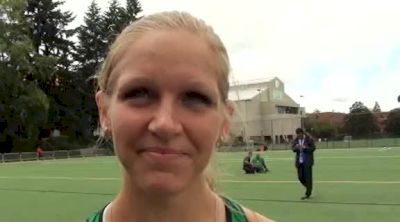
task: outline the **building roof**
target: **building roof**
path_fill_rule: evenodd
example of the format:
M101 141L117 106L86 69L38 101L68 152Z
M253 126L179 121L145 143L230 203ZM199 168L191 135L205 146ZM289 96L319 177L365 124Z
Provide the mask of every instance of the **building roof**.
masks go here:
M238 88L230 89L229 92L228 96L229 100L236 101L250 100L251 99L258 95L268 87L250 87L248 88L241 88L243 89Z
M278 77L269 77L271 78L254 79L252 79L240 81L231 80L230 83L230 85L231 87L240 86L246 85L267 83L273 80Z
M249 100L260 94L260 93L268 88L267 86L269 82L270 82L276 78L275 76L274 78L249 80L237 82L231 82L230 84L230 88L228 98L233 101L238 101Z

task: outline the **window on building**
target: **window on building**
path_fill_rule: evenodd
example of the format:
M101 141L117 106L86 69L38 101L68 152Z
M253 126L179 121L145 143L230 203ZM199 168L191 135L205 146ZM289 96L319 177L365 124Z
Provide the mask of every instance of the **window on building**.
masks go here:
M298 114L299 112L299 108L297 107L281 106L276 106L277 110L278 113L283 114Z

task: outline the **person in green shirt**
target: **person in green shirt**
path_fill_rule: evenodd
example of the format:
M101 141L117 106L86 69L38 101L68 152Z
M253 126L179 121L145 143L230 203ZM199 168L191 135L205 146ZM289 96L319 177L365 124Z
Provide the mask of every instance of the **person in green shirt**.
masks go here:
M254 167L256 172L259 173L265 173L269 171L269 170L266 165L264 158L260 156L261 155L257 153L253 159L252 160L252 164Z
M216 192L212 177L205 171L218 144L224 141L229 134L230 123L234 110L234 105L228 98L230 65L226 48L210 26L203 21L187 13L173 11L148 15L128 25L111 46L97 77L98 90L96 97L102 134L113 142L114 148L122 169L122 178L121 189L113 200L87 219L88 222L162 222L166 221L183 222L264 222L272 221L265 217Z

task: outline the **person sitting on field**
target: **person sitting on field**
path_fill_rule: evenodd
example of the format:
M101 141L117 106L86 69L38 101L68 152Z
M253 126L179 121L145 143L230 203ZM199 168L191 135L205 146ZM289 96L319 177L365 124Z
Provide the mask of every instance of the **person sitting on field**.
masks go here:
M254 174L255 172L255 168L252 163L251 161L252 153L253 152L249 151L247 156L243 159L243 170L244 170L246 174Z
M253 158L252 163L253 167L254 166L256 172L259 173L264 173L269 171L269 170L266 165L264 158L259 155L261 154L255 154L257 155Z

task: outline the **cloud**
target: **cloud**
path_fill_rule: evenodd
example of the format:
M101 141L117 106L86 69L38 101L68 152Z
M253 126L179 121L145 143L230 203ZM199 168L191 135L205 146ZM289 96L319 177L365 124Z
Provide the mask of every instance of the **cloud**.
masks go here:
M339 97L337 98L333 98L332 101L341 103L349 101L348 100L348 98L343 97Z
M399 14L400 2L388 0L337 0L333 1L305 0L300 1L294 0L248 0L244 2L236 0L141 0L145 14L168 10L184 10L202 18L214 28L226 45L231 59L234 79L241 80L278 77L286 83L286 89L293 98L306 105L307 110L318 109L322 111L335 110L347 112L354 100L364 101L371 107L375 101L381 101L382 110L395 108L399 103L388 99L397 93L400 73L400 60L392 54L395 49L400 49L400 12ZM76 23L82 22L82 15L92 0L70 0L65 3L66 7L78 15ZM96 0L104 9L109 0ZM304 98L299 99L299 94L304 94ZM122 5L126 2L121 0Z

